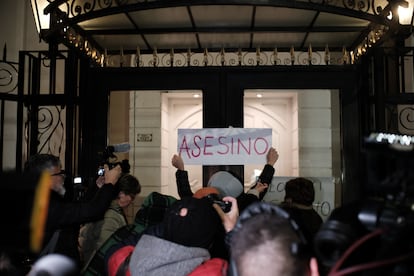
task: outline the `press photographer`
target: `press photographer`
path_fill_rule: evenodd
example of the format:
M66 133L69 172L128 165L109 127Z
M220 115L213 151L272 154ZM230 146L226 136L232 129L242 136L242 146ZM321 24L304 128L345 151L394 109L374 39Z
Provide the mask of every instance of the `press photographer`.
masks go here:
M366 197L362 199L340 207L334 210L315 237L315 250L321 267L320 271L322 275L414 275L414 240L412 236L414 232L414 141L414 137L396 135L392 134L374 133L365 139L364 150L367 165L364 190Z
M104 165L107 165L110 170L117 165L120 165L122 172L122 174L126 174L130 173L130 167L129 160L127 159L120 160L117 154L120 153L127 153L130 149L130 144L126 143L121 143L107 146L103 151L99 153L99 160L96 166L96 175L86 181L86 183L82 183L77 185L78 189L78 200L86 201L90 199L104 183L104 176L105 172Z

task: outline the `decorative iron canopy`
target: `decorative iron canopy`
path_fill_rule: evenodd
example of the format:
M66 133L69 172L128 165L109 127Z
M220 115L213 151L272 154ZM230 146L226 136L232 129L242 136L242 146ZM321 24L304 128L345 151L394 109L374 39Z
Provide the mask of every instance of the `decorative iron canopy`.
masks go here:
M411 34L413 1L391 0L264 0L146 0L32 0L32 6L41 38L50 43L62 43L71 48L75 48L84 52L95 61L101 62L105 53L134 54L138 48L141 53L168 53L172 51L185 53L189 51L201 53L206 50L218 52L225 48L227 52L247 51L252 53L259 48L263 51L284 51L289 52L291 48L306 52L311 46L314 51L324 51L328 48L332 51L342 52L344 48L357 58L374 45L380 45L384 40L392 37ZM408 12L408 21L404 21L397 11L402 8ZM40 18L44 18L49 21L42 24Z

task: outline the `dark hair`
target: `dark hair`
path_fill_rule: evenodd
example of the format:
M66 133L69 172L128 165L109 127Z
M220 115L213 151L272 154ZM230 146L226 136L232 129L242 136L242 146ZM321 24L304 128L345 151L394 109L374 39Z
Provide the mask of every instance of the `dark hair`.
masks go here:
M140 193L141 191L141 186L138 179L134 176L130 174L123 174L119 179L117 183L119 186L119 191L121 191L128 195L135 195Z
M49 154L36 154L34 155L29 157L24 166L24 171L25 173L34 174L40 174L45 170L54 167L59 167L61 166L61 162L59 158L59 157Z
M290 216L287 212L277 206L262 202L258 202L252 204L243 211L233 231L230 242L231 259L230 272L230 276L240 275L244 275L249 268L257 269L258 268L249 261L256 262L260 259L264 262L261 264L274 271L274 275L305 275L309 270L308 264L310 256L308 249L308 242L300 230L297 224Z
M299 204L303 204L308 206L312 204L315 198L315 192L314 188L313 183L312 181L306 178L301 177L297 177L297 178L290 179L290 180L286 182L285 189L285 198L290 198L294 202Z

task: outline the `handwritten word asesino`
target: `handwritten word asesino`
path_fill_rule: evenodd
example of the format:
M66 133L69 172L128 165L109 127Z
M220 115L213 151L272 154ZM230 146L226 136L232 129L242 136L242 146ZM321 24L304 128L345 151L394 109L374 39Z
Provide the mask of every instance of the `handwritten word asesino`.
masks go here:
M213 136L199 136L201 135L188 136L184 135L179 143L179 153L187 155L188 159L197 158L201 156L226 155L265 155L268 151L270 146L267 140L263 137L251 137L244 139L240 139L239 137Z

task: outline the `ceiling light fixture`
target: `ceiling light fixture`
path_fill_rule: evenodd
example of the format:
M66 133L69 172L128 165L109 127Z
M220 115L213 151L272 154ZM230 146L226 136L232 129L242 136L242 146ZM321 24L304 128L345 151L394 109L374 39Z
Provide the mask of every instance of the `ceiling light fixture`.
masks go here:
M50 19L50 15L48 14L44 14L44 10L50 3L47 1L41 1L31 0L32 11L34 16L37 31L39 35L39 39L41 39L41 34L43 30L45 30L49 29Z
M397 12L398 14L399 23L402 25L412 25L413 23L413 14L414 0L408 0L406 1L400 1L402 2L398 4Z

